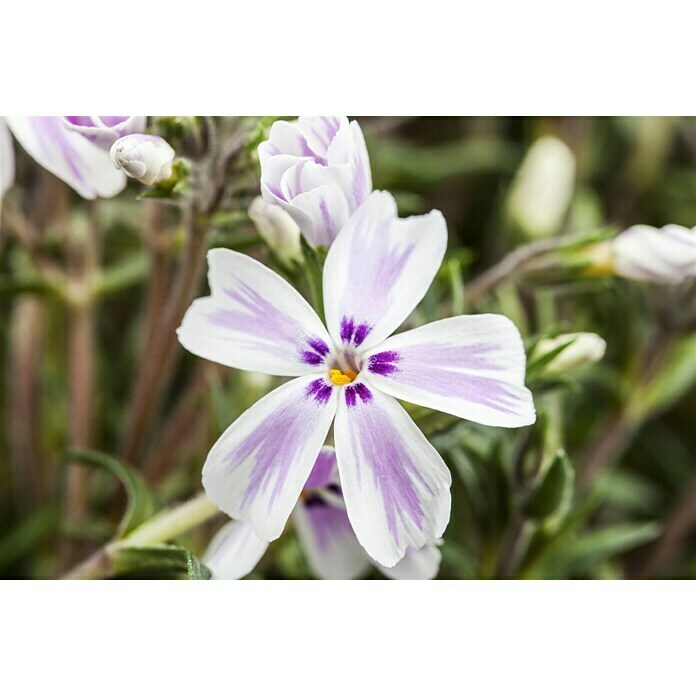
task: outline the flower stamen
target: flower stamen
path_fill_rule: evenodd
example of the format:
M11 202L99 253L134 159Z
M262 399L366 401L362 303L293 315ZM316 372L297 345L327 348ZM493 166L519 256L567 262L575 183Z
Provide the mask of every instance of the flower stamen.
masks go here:
M338 385L343 385L351 383L357 375L357 373L351 370L347 370L343 372L339 369L330 369L329 372L330 379L333 384Z

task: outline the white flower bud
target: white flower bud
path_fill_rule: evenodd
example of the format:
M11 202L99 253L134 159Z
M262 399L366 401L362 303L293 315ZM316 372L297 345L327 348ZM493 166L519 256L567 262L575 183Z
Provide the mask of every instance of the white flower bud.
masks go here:
M301 259L302 255L300 243L300 227L282 207L266 202L260 195L254 199L248 210L248 215L254 223L260 235L278 257L286 263Z
M556 375L563 374L596 363L604 356L606 348L606 341L598 335L593 333L575 333L563 334L555 337L540 340L534 350L534 357L540 357L553 351L565 344L570 343L544 367L545 373Z
M678 283L690 277L696 276L696 228L689 229L678 225L668 225L660 229L644 225L636 225L617 236L611 243L613 271L620 276L635 280L657 283Z
M172 165L175 155L173 148L162 138L158 136L139 134L132 134L118 139L113 145L110 152L111 159L116 169L122 169L129 176L138 180L147 185L152 185L168 179L172 176Z
M513 221L530 237L546 237L558 231L572 199L574 190L576 165L573 153L563 141L551 136L544 136L535 141L528 151L515 177L508 203L508 212Z

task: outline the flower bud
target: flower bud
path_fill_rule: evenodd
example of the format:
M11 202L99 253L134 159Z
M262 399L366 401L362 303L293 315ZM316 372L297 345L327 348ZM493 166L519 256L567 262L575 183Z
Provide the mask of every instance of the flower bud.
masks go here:
M544 136L535 141L528 151L518 171L512 186L508 203L508 212L513 221L530 237L546 237L558 231L570 204L574 190L576 164L574 155L565 143L559 139L551 136Z
M593 333L580 333L564 334L551 338L542 339L537 344L534 350L534 357L539 357L548 354L566 344L569 344L545 366L544 372L549 375L560 375L598 362L605 355L606 341L598 335Z
M300 229L298 225L286 211L279 206L267 202L259 195L252 203L248 210L249 216L254 223L260 235L276 255L284 262L290 264L296 260L301 260Z
M696 228L689 229L678 225L668 225L660 229L644 225L635 225L611 240L611 264L615 274L629 279L657 283L677 283L696 275Z
M139 134L133 134L118 139L113 145L110 152L111 159L116 169L122 169L129 176L138 180L147 185L152 185L168 179L172 176L172 165L175 155L173 148L162 138L158 136Z

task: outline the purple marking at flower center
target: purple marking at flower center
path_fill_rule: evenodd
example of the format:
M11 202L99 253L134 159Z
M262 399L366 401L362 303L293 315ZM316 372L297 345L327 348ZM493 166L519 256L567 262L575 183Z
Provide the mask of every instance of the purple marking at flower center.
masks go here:
M368 387L363 382L345 387L345 398L346 404L349 408L355 406L357 402L357 397L360 397L363 403L369 402L372 398L372 394Z
M398 369L394 363L398 362L400 359L399 353L395 351L382 351L384 352L377 353L369 357L368 366L369 371L383 376L391 374L397 371Z
M312 365L319 365L323 363L326 355L331 351L323 340L316 338L311 338L307 340L308 346L313 350L300 350L300 358L304 363Z
M340 336L343 343L352 343L356 347L360 346L371 331L372 327L365 323L362 323L357 325L352 317L351 318L344 316L341 321L341 325Z
M331 396L333 388L320 378L311 382L308 386L306 392L307 397L313 397L315 401L321 404L327 403Z

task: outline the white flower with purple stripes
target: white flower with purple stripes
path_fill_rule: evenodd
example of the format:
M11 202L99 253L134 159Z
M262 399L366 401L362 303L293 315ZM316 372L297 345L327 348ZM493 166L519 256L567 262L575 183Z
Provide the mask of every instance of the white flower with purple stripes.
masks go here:
M324 447L318 457L291 516L300 545L315 576L322 579L352 579L364 576L372 564L390 579L432 579L437 575L441 559L437 543L429 543L417 550L409 549L403 559L392 568L387 568L371 560L359 543L353 531L346 511L337 470L335 450L331 447ZM211 570L215 579L239 579L251 573L265 553L269 543L257 536L248 522L232 520L222 527L209 544L203 560Z
M293 217L307 240L311 245L329 247L348 218L365 200L372 189L370 163L362 132L358 123L344 117L301 117L295 122L277 121L272 125L268 139L260 144L258 151L261 168L261 191L265 200L281 207Z
M203 470L203 484L210 499L233 519L248 521L259 538L271 541L279 536L302 491L332 423L341 485L347 513L358 540L374 560L391 568L407 553L441 537L449 519L451 476L442 459L397 401L401 399L489 425L517 427L533 423L535 416L531 395L524 385L525 357L521 336L512 322L499 315L462 316L443 320L388 338L402 324L426 293L443 259L447 235L445 220L439 212L399 220L392 196L375 191L348 221L329 250L322 276L327 329L303 297L278 275L246 255L217 248L209 253L209 279L212 295L194 301L177 333L183 346L198 356L240 369L296 377L258 401L227 429L210 451Z

